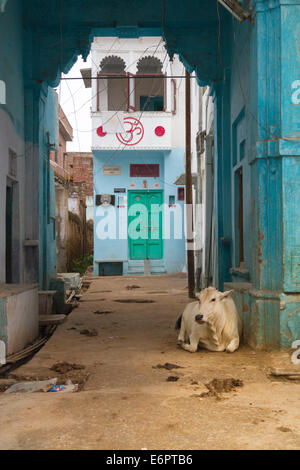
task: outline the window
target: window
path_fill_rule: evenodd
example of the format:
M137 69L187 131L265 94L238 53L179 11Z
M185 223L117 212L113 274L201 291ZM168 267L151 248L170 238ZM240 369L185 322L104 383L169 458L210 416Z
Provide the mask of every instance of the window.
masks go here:
M159 164L131 164L130 167L130 177L159 177Z
M165 111L166 83L162 70L162 64L160 60L151 56L140 59L137 66L137 74L125 73L126 66L124 60L117 56L108 56L103 59L100 65L100 73L98 74L97 89L97 111L143 111L150 112ZM172 112L176 113L176 85L173 79L173 107Z
M126 77L127 77L125 70L125 62L120 57L114 56L108 56L103 59L100 65L100 70L98 84L98 89L97 110L108 111L126 111L128 107L128 86ZM111 78L101 78L101 75L105 77L115 76ZM115 78L116 74L120 76L120 78Z
M165 81L162 70L162 64L160 60L154 57L151 56L140 59L137 65L137 73L135 82L136 96L136 110L145 111L164 111L165 107Z
M173 195L169 195L169 205L170 207L175 205L175 196Z
M244 239L243 226L244 222L243 209L243 172L241 166L235 173L235 196L236 202L235 200L236 214L236 260L238 265L242 266L244 262Z
M184 201L185 199L185 190L182 186L182 188L178 188L178 200L180 201Z

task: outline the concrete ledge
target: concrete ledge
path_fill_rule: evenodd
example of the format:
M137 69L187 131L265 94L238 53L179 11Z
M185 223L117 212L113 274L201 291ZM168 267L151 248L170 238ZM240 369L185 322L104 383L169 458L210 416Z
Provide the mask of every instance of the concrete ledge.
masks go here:
M38 305L38 286L25 284L21 285L2 285L0 289L0 339L5 343L7 355L15 353L22 350L28 345L35 341L39 334Z
M24 292L38 288L38 284L8 284L0 283L0 298L6 298L11 296L20 294Z

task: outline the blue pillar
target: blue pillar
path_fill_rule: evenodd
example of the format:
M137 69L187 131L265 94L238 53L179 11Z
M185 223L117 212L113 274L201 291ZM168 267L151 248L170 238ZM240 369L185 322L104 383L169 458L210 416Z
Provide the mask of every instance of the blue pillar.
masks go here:
M253 215L252 276L253 288L250 293L250 320L248 342L259 349L267 346L290 347L293 341L300 338L300 164L300 55L296 45L299 40L300 0L258 0L256 22L257 36L257 136L256 155L252 162L251 174Z

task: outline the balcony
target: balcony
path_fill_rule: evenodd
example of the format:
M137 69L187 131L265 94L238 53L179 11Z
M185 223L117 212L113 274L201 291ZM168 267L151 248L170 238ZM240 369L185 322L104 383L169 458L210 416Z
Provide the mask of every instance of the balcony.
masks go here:
M92 113L92 150L108 150L112 149L129 150L135 150L139 149L150 150L170 150L172 142L172 113L160 111L148 111L144 112L140 111L133 112L113 111L105 111L101 112L96 112Z

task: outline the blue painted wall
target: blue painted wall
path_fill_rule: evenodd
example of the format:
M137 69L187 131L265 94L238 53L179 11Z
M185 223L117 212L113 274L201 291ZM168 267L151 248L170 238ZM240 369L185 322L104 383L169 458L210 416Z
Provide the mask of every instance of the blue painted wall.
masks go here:
M177 200L177 186L173 184L179 175L184 172L184 149L174 149L168 152L152 151L125 151L120 152L108 151L94 151L94 186L95 194L114 194L114 188L126 188L126 194L116 194L116 207L118 203L118 196L128 196L128 190L142 190L144 179L148 184L148 189L159 189L164 191L164 202L169 205L169 195L174 195L176 203L183 215L183 202ZM123 239L120 239L119 214L120 209L111 207L105 210L100 206L95 206L94 219L94 260L99 261L124 261L124 273L127 273L128 251L128 241L126 232L122 234ZM184 217L181 218L182 239L174 239L174 219L171 215L171 240L164 240L164 261L167 272L179 272L184 269L185 261ZM160 174L159 178L137 177L130 177L130 165L136 163L160 164ZM112 217L116 210L116 239L99 239L97 233L100 221L110 213ZM102 176L102 166L121 165L121 176ZM125 218L127 218L127 207L122 210ZM95 263L95 275L100 271ZM159 188L155 188L155 184L159 184ZM129 186L135 184L134 189ZM168 207L166 211L172 211Z
M24 139L24 92L23 69L23 48L22 39L23 35L22 26L22 1L16 0L7 4L5 13L0 14L0 80L4 81L6 85L6 95L7 93L6 105L0 105L0 109L2 109L9 114L18 135Z
M56 278L56 242L55 211L55 194L54 171L50 164L50 151L59 148L59 113L58 98L56 92L49 86L40 100L40 114L44 116L43 122L43 126L40 126L39 145L39 158L40 164L39 169L39 207L40 235L39 278L41 288L48 289L50 285L50 280Z

